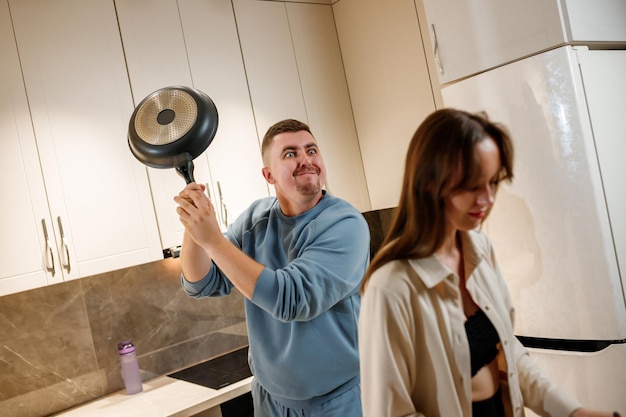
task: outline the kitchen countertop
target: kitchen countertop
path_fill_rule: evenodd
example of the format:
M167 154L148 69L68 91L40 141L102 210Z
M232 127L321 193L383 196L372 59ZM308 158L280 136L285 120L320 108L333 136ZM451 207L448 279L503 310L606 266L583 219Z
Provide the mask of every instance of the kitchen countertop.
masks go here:
M156 378L143 382L143 392L133 395L127 395L123 390L54 415L56 416L71 417L75 416L86 417L152 417L169 416L184 417L193 415L218 406L222 403L249 392L252 376L217 390L166 376L161 376Z

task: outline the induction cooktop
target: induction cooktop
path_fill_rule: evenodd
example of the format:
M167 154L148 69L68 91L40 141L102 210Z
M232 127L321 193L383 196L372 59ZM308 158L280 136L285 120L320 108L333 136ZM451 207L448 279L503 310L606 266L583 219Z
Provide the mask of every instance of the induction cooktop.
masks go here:
M232 352L176 372L168 375L174 378L194 383L214 389L219 389L231 384L252 376L248 363L248 346Z

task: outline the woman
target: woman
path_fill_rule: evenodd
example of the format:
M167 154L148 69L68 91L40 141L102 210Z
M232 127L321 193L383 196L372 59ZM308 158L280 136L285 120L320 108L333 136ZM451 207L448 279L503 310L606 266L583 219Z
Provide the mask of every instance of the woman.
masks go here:
M409 145L400 200L394 220L380 250L372 261L362 284L363 297L359 322L363 417L410 416L517 416L524 416L524 405L543 416L580 416L609 417L614 414L587 410L554 383L530 358L527 352L513 334L513 306L489 241L478 229L492 208L499 183L513 179L513 145L504 128L489 121L487 116L449 109L433 112L418 128Z

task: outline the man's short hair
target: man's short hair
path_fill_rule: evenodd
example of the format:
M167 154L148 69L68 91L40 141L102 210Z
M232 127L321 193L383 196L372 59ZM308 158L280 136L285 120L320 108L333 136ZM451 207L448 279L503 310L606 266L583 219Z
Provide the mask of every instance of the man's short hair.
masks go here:
M286 119L276 123L270 127L265 134L262 142L261 149L262 157L265 162L265 154L267 150L271 144L275 136L279 134L287 132L291 132L306 131L312 135L311 131L308 125L300 121L293 119Z

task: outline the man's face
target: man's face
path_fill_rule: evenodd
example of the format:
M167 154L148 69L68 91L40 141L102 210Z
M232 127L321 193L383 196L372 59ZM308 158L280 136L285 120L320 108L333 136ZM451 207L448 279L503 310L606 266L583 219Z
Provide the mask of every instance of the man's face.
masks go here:
M269 183L274 185L277 193L291 199L300 196L311 196L319 194L326 180L324 162L314 137L307 131L281 133L275 136L270 147L266 151L265 159L266 166L262 172Z

